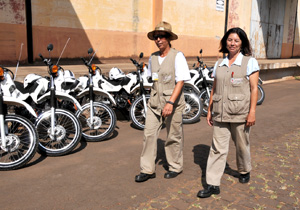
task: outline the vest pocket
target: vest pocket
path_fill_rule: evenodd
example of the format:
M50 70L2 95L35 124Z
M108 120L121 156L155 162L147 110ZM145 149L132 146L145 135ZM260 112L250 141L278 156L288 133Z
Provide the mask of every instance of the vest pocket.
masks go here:
M148 101L150 107L155 108L159 107L158 106L159 100L157 93L157 91L153 89L151 89L150 97L149 102Z
M173 89L168 89L170 90L164 90L163 93L163 99L164 99L163 103L165 104L167 100L168 101L169 100L173 92Z
M211 97L213 97L213 111L214 115L218 114L222 112L222 102L221 104L222 95L219 95L215 94Z
M244 110L242 110L246 107L245 100L245 95L243 94L228 94L228 99L227 110L229 114L244 114Z

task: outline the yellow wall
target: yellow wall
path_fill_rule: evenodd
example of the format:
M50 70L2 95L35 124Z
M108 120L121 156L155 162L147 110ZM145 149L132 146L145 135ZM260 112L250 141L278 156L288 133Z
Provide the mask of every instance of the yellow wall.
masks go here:
M229 3L228 25L228 29L235 27L239 27L243 29L247 34L249 37L250 31L250 24L251 10L252 0L230 0Z
M224 33L225 23L225 14L226 4L223 11L216 11L216 1L200 0L130 0L126 1L114 0L31 0L32 6L33 58L39 60L38 53L46 54L46 46L50 43L54 44L53 58L58 57L67 39L71 38L62 58L77 58L87 55L87 49L92 47L97 51L97 57L102 58L137 56L142 50L147 57L157 49L153 41L149 40L146 35L152 30L159 21L163 20L171 23L175 33L179 36L178 40L172 42L173 47L181 51L187 56L197 56L200 49L203 49L203 56L219 56L219 43ZM27 61L27 48L25 6L24 0L10 0L0 7L0 52L1 60L17 61L19 54L20 43L24 43L22 60ZM227 28L242 27L249 36L250 30L251 4L252 0L229 0L229 15ZM299 26L298 24L293 56L299 51ZM285 52L291 53L289 41L284 41ZM285 0L290 3L296 0ZM298 22L299 24L299 11L298 13Z
M224 33L225 19L225 12L216 11L216 1L196 0L183 1L175 0L164 0L163 9L163 19L168 22L172 23L173 30L179 37L178 41L174 41L173 46L184 52L185 56L195 56L199 55L199 51L202 47L204 56L217 56L218 54L219 43Z
M46 47L49 42L53 43L54 47L53 56L57 57L61 51L69 36L71 39L64 53L64 57L73 58L75 57L86 56L87 48L92 47L97 51L97 57L122 57L136 55L141 51L146 51L149 55L149 43L144 44L145 40L147 43L146 32L152 28L152 3L148 0L133 0L128 3L128 1L110 0L88 0L84 1L78 0L59 0L61 1L51 0L46 1L38 0L32 1L33 13L33 27L34 55L37 59L37 53L45 51Z

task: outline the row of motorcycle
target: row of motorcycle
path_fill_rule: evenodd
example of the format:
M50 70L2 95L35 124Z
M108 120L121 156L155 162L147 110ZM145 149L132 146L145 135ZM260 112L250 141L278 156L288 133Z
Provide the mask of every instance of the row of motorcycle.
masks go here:
M0 170L10 170L22 167L33 158L37 150L41 153L48 156L60 156L70 153L78 144L83 137L86 141L99 141L109 138L115 130L117 118L114 110L119 110L131 120L134 127L138 129L144 129L147 107L147 101L150 97L151 79L146 76L147 65L139 60L144 56L141 52L138 60L130 59L137 69L125 75L120 69L114 67L110 71L108 77L101 73L101 69L91 62L96 54L91 47L88 51L89 59L81 58L88 70L86 75L76 78L71 70L65 70L58 64L63 52L55 65L50 58L54 46L50 43L47 47L49 58L44 58L40 53L39 55L47 67L49 75L45 77L35 74L30 74L26 76L23 83L15 81L15 74L7 68L0 66L0 132L1 136L0 147ZM203 64L201 51L201 58L197 57L199 65L190 71L192 79L184 84L184 94L186 105L183 115L183 123L194 123L200 120L200 115L206 112L213 80L211 75L212 71Z

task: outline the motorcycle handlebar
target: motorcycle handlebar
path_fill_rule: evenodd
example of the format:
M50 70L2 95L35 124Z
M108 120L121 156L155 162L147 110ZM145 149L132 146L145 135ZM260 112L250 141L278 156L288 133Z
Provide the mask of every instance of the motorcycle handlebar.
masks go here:
M86 66L87 64L87 62L82 56L81 59L84 63Z
M43 57L41 53L39 53L39 57L42 59L45 64L47 64L47 60Z

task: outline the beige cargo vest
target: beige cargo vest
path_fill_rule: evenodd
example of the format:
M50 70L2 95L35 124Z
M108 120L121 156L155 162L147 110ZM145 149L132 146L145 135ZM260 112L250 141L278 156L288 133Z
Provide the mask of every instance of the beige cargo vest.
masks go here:
M216 89L213 96L213 116L215 121L220 122L225 122L240 123L245 122L250 108L250 83L247 77L247 65L250 57L246 56L243 56L241 66L233 65L229 68L226 65L222 66L218 66L216 70L216 78L217 82L216 85ZM218 65L221 63L222 59L219 59Z
M161 115L163 109L166 103L170 98L172 94L176 84L175 77L175 58L178 52L176 49L171 48L163 62L162 62L160 66L158 59L160 53L156 52L151 55L151 64L152 76L153 73L158 75L158 80L153 81L153 85L151 89L151 96L148 103L148 107L157 115ZM173 111L182 111L185 105L184 97L181 91L181 93L177 99L174 103L173 107Z

